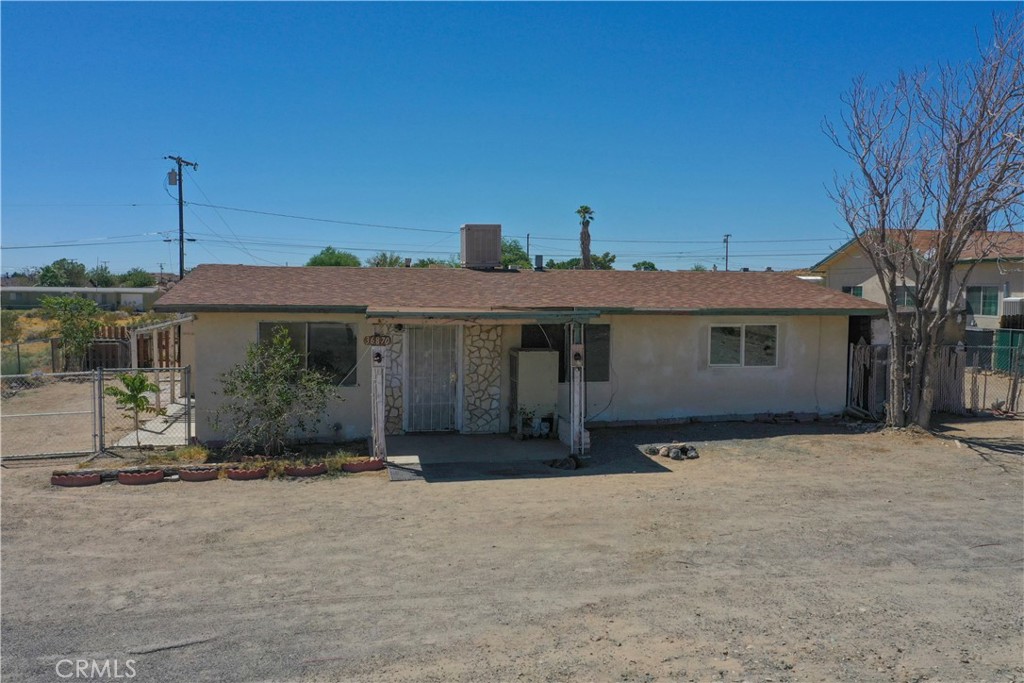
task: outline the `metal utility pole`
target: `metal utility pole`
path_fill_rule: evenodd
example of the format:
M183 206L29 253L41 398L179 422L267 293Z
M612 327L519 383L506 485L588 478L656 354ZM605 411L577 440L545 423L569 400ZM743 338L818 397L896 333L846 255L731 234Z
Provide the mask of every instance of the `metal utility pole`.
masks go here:
M725 245L725 271L729 271L729 241L731 237L731 234L725 234L723 241Z
M184 212L182 166L189 166L196 170L198 169L198 164L194 162L188 161L179 156L165 156L165 159L175 161L177 165L177 170L174 180L177 182L171 184L176 184L178 189L179 239L179 282L184 276L184 258L185 254L184 247L185 242L184 233Z

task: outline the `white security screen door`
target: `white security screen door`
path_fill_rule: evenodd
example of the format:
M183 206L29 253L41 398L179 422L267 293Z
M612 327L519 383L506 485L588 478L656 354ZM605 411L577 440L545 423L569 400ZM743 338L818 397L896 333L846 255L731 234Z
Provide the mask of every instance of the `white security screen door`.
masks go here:
M457 379L456 346L456 328L452 326L429 326L408 329L408 385L406 393L407 430L413 432L436 431L450 431L456 429L455 412Z

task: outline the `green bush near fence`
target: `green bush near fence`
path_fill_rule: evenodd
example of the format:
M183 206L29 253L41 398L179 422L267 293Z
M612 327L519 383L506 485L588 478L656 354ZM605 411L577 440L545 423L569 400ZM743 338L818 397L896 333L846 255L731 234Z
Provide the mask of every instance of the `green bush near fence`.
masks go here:
M9 345L4 347L0 356L0 374L4 375L29 374L36 372L52 372L52 366L51 349L49 341L42 341Z

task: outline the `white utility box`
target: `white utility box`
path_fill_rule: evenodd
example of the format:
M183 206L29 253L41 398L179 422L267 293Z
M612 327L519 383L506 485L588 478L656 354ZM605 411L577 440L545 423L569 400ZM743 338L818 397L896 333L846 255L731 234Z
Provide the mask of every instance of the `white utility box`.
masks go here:
M553 350L541 349L524 349L516 348L511 350L510 365L511 384L510 391L511 430L534 436L553 436L557 427L559 353Z

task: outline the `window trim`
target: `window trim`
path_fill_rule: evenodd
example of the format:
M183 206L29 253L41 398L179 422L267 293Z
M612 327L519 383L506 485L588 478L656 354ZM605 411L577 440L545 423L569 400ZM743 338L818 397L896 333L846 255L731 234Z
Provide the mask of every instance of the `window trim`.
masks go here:
M779 368L779 325L775 323L719 323L709 325L707 359L708 367L713 368ZM745 356L746 340L746 330L747 326L760 327L772 327L775 331L775 344L774 363L770 365L747 365ZM712 347L711 342L712 331L716 328L735 328L740 327L740 360L739 364L712 363L711 354Z
M288 321L284 320L259 320L257 324L257 343L262 343L263 339L260 333L260 327L264 325L270 325L272 330L275 326L303 325L304 334L303 347L305 351L303 355L303 369L309 370L309 360L310 352L309 348L310 330L310 325L339 325L348 327L353 329L353 338L355 345L355 362L350 373L352 379L351 383L342 382L331 385L341 388L352 388L360 386L358 365L360 360L359 341L359 323L313 320Z

